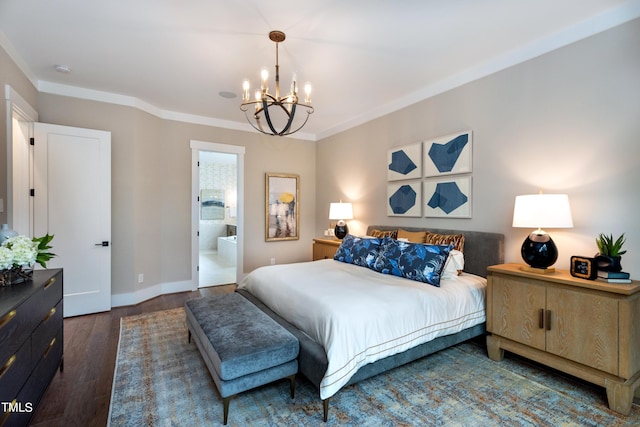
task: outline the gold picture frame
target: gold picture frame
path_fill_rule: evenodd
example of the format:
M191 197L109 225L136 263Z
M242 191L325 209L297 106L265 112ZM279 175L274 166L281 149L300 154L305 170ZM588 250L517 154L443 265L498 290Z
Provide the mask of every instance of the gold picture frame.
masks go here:
M265 173L265 238L266 242L273 241L299 240L299 212L300 208L299 199L299 175L294 174L272 173Z

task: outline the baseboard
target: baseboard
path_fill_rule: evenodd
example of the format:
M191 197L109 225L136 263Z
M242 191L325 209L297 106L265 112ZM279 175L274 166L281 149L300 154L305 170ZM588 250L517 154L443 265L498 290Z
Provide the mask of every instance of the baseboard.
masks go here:
M162 283L135 291L131 293L112 294L111 299L111 307L118 307L135 305L158 296L167 294L197 290L191 281L180 281L178 282Z

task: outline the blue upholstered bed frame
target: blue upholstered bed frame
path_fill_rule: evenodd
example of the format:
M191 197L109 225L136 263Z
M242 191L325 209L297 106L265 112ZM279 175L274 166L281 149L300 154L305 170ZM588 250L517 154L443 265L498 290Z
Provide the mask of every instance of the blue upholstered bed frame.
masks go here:
M464 252L465 262L465 267L464 271L485 277L487 266L504 263L504 238L502 234L485 232L438 229L430 229L411 227L400 227L408 231L428 231L441 234L464 234L465 238ZM403 352L364 366L351 378L348 384L352 384L431 354L446 348L484 334L486 325L483 323L454 334L437 338ZM299 330L272 311L258 299L245 290L237 290L245 297L297 337L300 343L299 363L299 371L318 388L328 366L328 362L324 349L307 335ZM368 234L372 229L383 230L392 230L400 228L396 226L375 226L368 227ZM323 419L327 420L329 398L323 401L324 410Z

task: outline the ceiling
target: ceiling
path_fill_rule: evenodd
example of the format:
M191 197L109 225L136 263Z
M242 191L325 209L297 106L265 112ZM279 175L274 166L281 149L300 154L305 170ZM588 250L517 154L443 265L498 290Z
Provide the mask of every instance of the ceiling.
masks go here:
M294 136L315 141L478 78L620 24L640 16L640 0L407 0L403 1L359 0L342 1L314 0L243 0L131 0L0 0L0 43L40 91L136 106L161 117L237 129L250 129L240 109L242 80L249 77L256 86L262 66L274 74L275 44L268 39L269 30L283 30L288 38L279 47L281 86L288 89L293 71L299 81L313 84L312 104L316 109L305 128ZM56 64L71 68L69 74L56 71ZM224 98L220 93L236 93L236 98Z

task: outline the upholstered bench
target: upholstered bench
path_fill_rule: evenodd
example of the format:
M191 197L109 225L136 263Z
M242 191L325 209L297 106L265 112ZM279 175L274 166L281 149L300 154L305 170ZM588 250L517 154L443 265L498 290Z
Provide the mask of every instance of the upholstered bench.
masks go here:
M185 301L186 322L189 332L189 343L193 337L218 390L223 400L224 425L227 424L229 401L237 394L280 379L289 378L292 399L295 391L295 375L298 370L297 358L299 350L298 340L289 332L237 292L223 295L206 297Z

